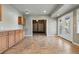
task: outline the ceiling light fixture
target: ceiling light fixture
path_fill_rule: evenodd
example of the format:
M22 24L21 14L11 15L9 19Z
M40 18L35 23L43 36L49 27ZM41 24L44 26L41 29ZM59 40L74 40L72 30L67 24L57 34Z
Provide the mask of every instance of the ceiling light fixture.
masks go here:
M25 12L25 14L29 14L29 12Z
M43 12L46 13L48 11L44 10Z
M25 14L30 14L30 11L26 9L25 12Z

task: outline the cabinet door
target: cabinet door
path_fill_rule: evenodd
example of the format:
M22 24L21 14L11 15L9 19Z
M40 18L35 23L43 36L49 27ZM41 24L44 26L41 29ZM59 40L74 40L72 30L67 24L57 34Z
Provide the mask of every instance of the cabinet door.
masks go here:
M20 30L20 40L25 39L23 37L24 35L23 30Z
M5 36L8 34L6 33L1 32L0 35L0 53L1 53L7 49L8 49L8 36Z
M0 37L0 54L2 51L2 37Z
M2 19L1 20L2 17L2 5L0 3L0 22Z
M8 50L8 36L2 36L2 42L1 47L2 45L2 51L6 50L7 48Z
M14 31L10 31L12 32L9 32L9 47L12 47L15 43L15 36Z
M16 32L15 36L16 40L16 43L20 41L20 34L19 30L17 31Z
M19 16L18 19L18 24L20 25L24 25L25 24L25 20L23 16Z
M20 40L22 40L22 31L20 30L19 32L20 36Z

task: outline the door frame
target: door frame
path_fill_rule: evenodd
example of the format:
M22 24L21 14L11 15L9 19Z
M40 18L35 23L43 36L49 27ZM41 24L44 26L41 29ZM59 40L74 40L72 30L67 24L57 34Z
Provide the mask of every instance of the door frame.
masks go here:
M47 19L39 19L41 20L45 20L46 22L46 30L45 34L47 37L48 29L48 23ZM33 35L33 20L34 20L36 19L32 19L32 37Z

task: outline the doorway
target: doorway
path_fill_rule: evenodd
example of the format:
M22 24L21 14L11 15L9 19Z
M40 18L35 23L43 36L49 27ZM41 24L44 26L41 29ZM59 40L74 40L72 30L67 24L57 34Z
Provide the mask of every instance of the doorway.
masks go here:
M36 34L42 34L46 35L46 20L33 20L33 35Z

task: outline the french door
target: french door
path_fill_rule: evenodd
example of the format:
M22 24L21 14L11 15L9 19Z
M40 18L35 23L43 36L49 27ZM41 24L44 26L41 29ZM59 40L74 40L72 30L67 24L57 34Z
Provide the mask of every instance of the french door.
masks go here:
M46 21L44 20L37 20L39 21L33 20L33 32L36 33L45 33L46 31Z

